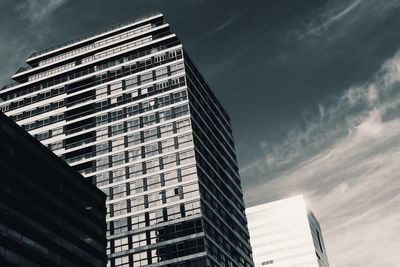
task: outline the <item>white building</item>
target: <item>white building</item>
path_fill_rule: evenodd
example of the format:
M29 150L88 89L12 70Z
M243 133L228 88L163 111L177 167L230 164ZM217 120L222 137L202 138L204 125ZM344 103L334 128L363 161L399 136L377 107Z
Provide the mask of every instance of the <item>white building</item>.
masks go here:
M314 215L306 206L303 195L293 197L248 208L246 210L253 254L253 258L255 266L287 267L291 266L306 267L328 267L329 265L320 226Z

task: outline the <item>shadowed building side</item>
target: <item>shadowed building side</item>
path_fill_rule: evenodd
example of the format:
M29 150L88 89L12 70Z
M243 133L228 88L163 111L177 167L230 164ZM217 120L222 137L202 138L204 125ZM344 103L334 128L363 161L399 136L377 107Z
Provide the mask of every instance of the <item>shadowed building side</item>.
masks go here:
M85 179L33 137L0 112L0 266L19 266L23 267L54 266L66 267L75 266L102 267L106 265L106 223L105 194L98 189Z

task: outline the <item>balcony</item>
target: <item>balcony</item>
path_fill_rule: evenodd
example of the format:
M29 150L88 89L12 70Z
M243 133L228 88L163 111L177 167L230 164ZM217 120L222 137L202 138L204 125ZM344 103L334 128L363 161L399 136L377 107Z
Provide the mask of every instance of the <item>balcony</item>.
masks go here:
M99 30L94 32L75 39L68 41L40 51L34 53L29 57L28 61L32 59L55 50L59 49L78 42L112 31L137 22L153 17L153 16L162 15L159 11L154 11L139 17L134 18L124 22Z

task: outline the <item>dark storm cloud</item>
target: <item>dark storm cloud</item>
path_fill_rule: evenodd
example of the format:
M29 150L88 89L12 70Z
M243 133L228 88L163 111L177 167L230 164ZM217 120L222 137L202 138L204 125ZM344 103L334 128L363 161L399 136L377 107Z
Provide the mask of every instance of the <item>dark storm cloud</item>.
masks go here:
M400 0L308 0L304 1L286 0L254 1L120 0L116 1L102 0L1 0L0 5L0 55L1 83L6 82L27 57L33 52L154 10L161 11L230 114L234 130L246 201L252 204L297 193L305 193L321 218L322 225L327 231L327 244L333 266L396 266L399 240L394 240L399 202L393 190L398 190L397 163L400 128L397 122L399 106L396 86L398 62L400 13ZM363 257L371 250L386 257L373 258ZM355 244L353 240L360 240L359 236L368 236L363 243ZM386 226L386 233L368 230ZM368 215L370 224L363 223ZM384 248L385 241L391 249Z

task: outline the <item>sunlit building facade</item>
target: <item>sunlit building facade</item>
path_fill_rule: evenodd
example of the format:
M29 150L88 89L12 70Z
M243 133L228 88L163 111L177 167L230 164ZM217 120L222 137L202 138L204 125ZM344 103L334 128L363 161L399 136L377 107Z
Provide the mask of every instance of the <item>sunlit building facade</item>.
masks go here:
M162 14L155 12L33 54L26 60L30 67L20 69L12 78L18 82L6 86L0 91L1 109L10 117L107 194L107 214L108 266L253 266L243 199L229 117L189 58L176 35L171 31Z
M294 266L309 267L329 267L328 259L320 226L315 216L306 206L303 195L293 197L248 208L246 210L253 254L254 263L256 267L290 267Z

